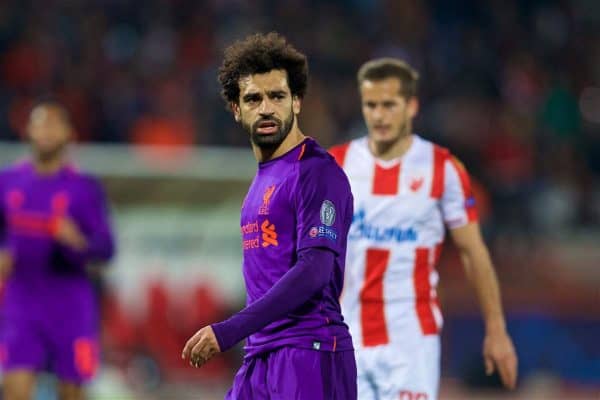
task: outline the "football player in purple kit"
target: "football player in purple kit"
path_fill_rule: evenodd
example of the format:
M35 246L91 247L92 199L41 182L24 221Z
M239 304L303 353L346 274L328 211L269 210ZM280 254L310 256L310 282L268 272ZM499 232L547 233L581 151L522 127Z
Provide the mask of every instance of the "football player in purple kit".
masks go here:
M243 256L243 272L247 293L247 307L229 319L200 329L184 346L182 357L198 368L217 353L227 350L246 337L246 356L225 399L340 399L349 400L356 399L356 368L351 337L342 316L338 299L342 291L347 234L352 217L353 200L347 178L331 157L314 140L303 135L298 125L298 116L306 89L308 71L306 58L277 33L251 35L226 49L224 61L219 72L224 97L235 118L249 134L258 169L241 209L241 225Z
M83 384L92 377L98 365L98 306L94 290L86 270L87 263L107 261L113 255L114 247L103 190L95 178L77 171L66 162L66 149L72 137L72 129L67 110L60 104L52 100L39 102L30 113L27 129L33 159L15 164L0 172L0 216L1 222L0 273L7 282L3 301L2 342L3 400L28 400L33 398L36 373L46 369L59 379L58 391L60 400L75 400L84 398Z

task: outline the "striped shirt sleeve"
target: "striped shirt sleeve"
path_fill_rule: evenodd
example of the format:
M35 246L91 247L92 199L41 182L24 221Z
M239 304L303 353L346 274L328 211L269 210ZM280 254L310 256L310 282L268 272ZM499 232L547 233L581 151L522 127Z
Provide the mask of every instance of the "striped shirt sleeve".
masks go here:
M478 217L475 199L473 193L470 178L463 164L453 156L451 156L446 159L444 166L444 188L441 200L441 205L444 221L446 225L449 229L455 229L477 221Z

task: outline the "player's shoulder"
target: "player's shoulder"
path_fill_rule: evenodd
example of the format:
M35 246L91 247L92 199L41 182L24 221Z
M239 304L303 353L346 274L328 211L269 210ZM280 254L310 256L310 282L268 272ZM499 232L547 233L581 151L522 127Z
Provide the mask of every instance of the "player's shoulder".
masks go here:
M425 139L419 136L418 139L421 143L424 149L427 149L428 152L433 152L433 160L434 166L437 165L447 172L451 171L455 171L460 174L467 173L467 169L460 159L452 152L447 148L434 142Z
M451 152L448 148L430 140L426 139L419 135L414 135L414 139L418 149L422 152L434 153L434 156L439 157L446 159L452 156Z
M65 167L65 173L69 178L70 180L74 181L79 185L89 188L98 189L102 187L101 182L99 178L93 174L88 171L83 170L73 164L67 164Z
M314 140L309 138L303 145L304 147L299 158L299 171L301 176L323 177L330 176L341 176L345 177L345 174L334 158L334 156Z
M329 152L337 161L339 157L343 157L348 150L348 149L353 141L347 141L340 144L335 145L329 148L328 152Z
M363 136L343 143L332 146L328 151L334 158L340 167L344 167L350 148L355 147L366 146L367 141L367 137Z
M5 166L0 171L0 178L5 179L9 179L13 177L21 175L27 172L32 170L32 163L28 160L19 160L9 164Z

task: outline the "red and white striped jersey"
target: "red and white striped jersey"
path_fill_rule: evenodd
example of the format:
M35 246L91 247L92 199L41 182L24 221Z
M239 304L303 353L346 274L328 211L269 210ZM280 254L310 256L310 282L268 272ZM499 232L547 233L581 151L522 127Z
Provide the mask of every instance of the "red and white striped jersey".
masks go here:
M446 226L451 229L460 227L478 219L468 175L462 164L444 148L414 135L410 149L400 159L385 161L375 158L369 150L367 137L363 137L342 145L333 147L330 151L347 174L354 197L354 215L348 238L345 286L342 297L343 314L350 327L356 348L399 342L409 332L419 332L424 335L437 334L442 326L442 318L438 305L436 290L439 277L435 267L440 254Z

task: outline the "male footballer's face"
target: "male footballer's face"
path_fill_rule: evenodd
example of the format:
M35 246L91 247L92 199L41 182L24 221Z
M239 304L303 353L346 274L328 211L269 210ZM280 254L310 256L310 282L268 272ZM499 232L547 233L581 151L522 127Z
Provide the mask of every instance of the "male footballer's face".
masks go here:
M69 142L72 134L72 129L67 117L62 109L56 106L50 105L41 105L34 108L30 114L27 127L27 131L35 156L41 160L50 160L58 157Z
M401 94L401 84L399 79L393 77L375 81L366 80L361 83L360 88L363 115L368 129L370 138L377 144L391 144L404 137L411 134L412 126L412 120L416 115L418 108L418 103L415 97L407 99Z
M240 78L239 82L240 92L239 103L233 103L232 107L236 121L240 122L244 128L249 132L252 143L261 148L276 148L282 143L292 129L296 115L300 112L300 99L292 95L289 86L286 70L272 70L266 73L250 75Z

